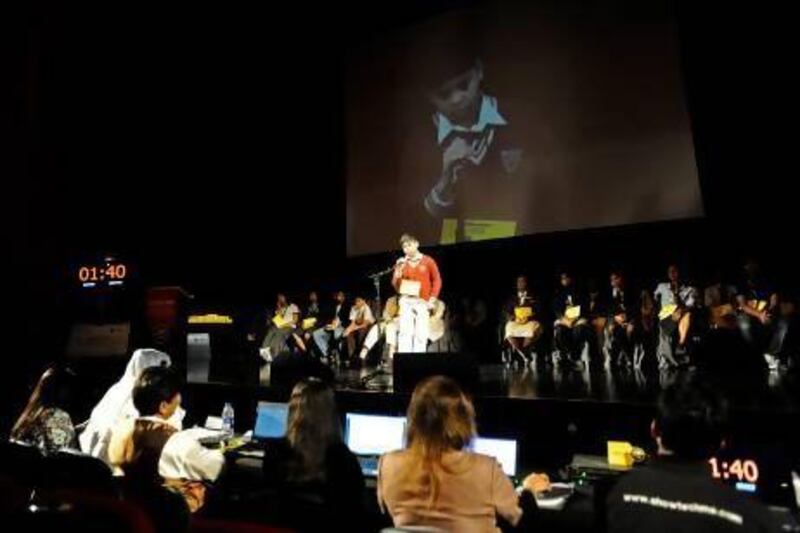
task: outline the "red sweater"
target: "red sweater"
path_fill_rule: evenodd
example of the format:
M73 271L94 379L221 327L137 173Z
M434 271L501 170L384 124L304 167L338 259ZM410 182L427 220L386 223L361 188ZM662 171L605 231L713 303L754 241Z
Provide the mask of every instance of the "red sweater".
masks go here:
M392 283L396 290L399 290L400 283L403 279L417 281L421 283L420 292L420 297L427 301L431 296L438 298L441 288L442 283L438 267L435 261L429 256L423 255L421 260L414 267L408 260L403 266L400 275L395 274L392 279Z

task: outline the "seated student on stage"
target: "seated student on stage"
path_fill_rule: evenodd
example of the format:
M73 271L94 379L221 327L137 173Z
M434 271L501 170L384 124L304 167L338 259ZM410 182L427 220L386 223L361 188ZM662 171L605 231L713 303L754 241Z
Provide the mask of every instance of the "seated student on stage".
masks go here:
M346 304L346 299L344 291L337 291L334 295L333 301L320 315L320 320L323 325L315 330L312 335L314 343L324 358L329 356L331 340L338 342L341 338L345 329L349 324L349 310Z
M357 352L361 347L370 327L376 322L371 309L363 297L356 297L349 315L349 323L343 333L346 341L348 361L354 362L356 357Z
M75 375L68 369L57 366L52 366L43 373L35 387L24 409L11 430L10 439L35 446L45 454L54 453L64 448L77 449L78 444L70 413L76 385Z
M777 366L777 359L772 356L780 355L783 323L780 314L778 293L762 275L759 264L750 258L744 265L742 279L736 287L737 323L740 331L744 339L761 353L768 354L768 358L773 368Z
M590 279L587 283L588 289L588 310L585 315L594 334L591 338L589 345L589 358L593 365L602 365L603 360L601 349L604 344L606 336L605 334L608 317L608 302L605 296L601 291L594 279Z
M737 322L735 310L738 307L736 303L736 287L725 283L721 270L716 270L711 277L709 285L704 288L704 294L703 303L707 317L709 327L713 329L721 328L726 329L733 329L737 327Z
M299 382L294 388L290 396L286 438L267 443L263 465L264 484L270 493L265 511L270 522L303 530L337 530L362 531L359 525L364 515L363 499L365 486L360 466L356 458L344 443L332 387L319 379L309 378ZM312 509L303 509L303 501L320 502Z
M622 366L627 368L633 364L634 351L637 340L638 318L640 306L635 296L635 292L627 288L625 278L621 271L613 271L610 275L610 295L608 299L608 315L606 325L606 346L608 353L610 367Z
M399 309L397 296L393 296L387 299L381 314L381 320L377 323L371 326L366 336L360 352L360 359L365 361L369 353L375 346L382 337L385 342L388 361L392 360L397 347L397 339L399 324Z
M724 438L723 429L726 413L726 404L711 386L696 382L679 382L664 390L658 404L658 414L652 424L651 431L657 445L657 455L649 465L636 467L630 472L623 475L611 490L606 500L606 520L608 533L649 532L756 532L779 531L766 508L732 488L713 480L709 460L719 450Z
M447 315L447 307L444 301L436 299L431 308L429 318L427 351L432 352L450 352L454 351L454 345L450 329L449 318Z
M278 294L275 309L270 319L271 323L266 334L262 344L262 356L266 361L270 361L281 352L286 350L288 341L294 332L299 323L300 315L300 309L295 303L289 303L285 294Z
M476 435L474 406L454 381L446 377L436 376L425 380L416 387L408 407L407 446L405 450L385 454L380 460L377 491L378 500L382 510L388 510L396 527L411 526L426 526L449 531L498 531L496 517L501 517L514 526L526 531L536 510L530 492L548 490L550 481L544 475L532 474L524 480L523 497L518 498L511 482L494 458L469 451L467 447Z
M509 345L513 352L513 358L525 362L532 360L532 353L535 347L542 338L543 330L540 322L536 320L541 314L541 308L532 291L529 290L527 276L517 276L515 294L508 299L504 307L504 314L506 319L504 333L504 341Z
M588 300L576 287L571 273L565 271L560 274L560 288L556 294L553 304L554 313L557 318L554 324L555 332L555 346L559 350L561 358L561 364L574 365L579 362L582 350L587 343L591 344L594 333L587 319L588 307Z
M658 341L658 324L657 307L652 293L648 289L644 289L639 292L639 302L637 326L638 330L638 339L641 344L641 350L635 352L634 357L634 368L639 369L650 366L656 362L655 354Z
M319 304L318 293L315 291L310 291L308 297L308 299L302 313L301 320L298 324L295 333L300 339L303 347L302 351L306 353L312 340L312 335L319 325L321 309Z
M305 306L304 318L307 319L311 318L318 319L320 315L320 307L319 303L318 294L316 291L311 291L308 296L308 301L306 307Z
M133 403L140 414L139 418L124 420L113 429L108 449L109 461L124 472L126 491L135 498L140 498L145 502L162 487L182 495L190 511L194 512L204 505L206 494L206 483L215 481L219 475L225 462L221 451L205 449L195 438L173 426L169 420L180 406L182 401L178 378L170 368L152 367L144 370L133 388Z
M698 303L698 296L696 288L683 282L677 263L669 264L667 272L668 280L659 284L654 292L654 297L659 306L659 323L660 329L658 349L659 364L661 368L675 367L685 358L691 333L693 313Z

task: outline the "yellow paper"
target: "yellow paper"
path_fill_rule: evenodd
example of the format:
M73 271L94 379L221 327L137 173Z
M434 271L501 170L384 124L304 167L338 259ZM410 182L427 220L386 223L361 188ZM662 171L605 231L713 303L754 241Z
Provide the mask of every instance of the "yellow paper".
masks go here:
M767 306L767 302L764 300L752 300L748 301L748 306L760 312L762 312Z
M515 307L514 313L516 320L526 320L533 316L533 312L531 307Z
M581 315L581 306L568 306L565 311L565 317L568 319L578 319Z
M303 320L302 324L302 328L306 330L309 329L313 328L316 324L317 323L317 319L313 317L309 318L307 318Z
M272 320L273 324L277 327L282 328L286 326L290 323L284 319L282 315L275 315Z
M607 441L608 464L612 467L625 468L631 468L633 465L633 447L629 442L619 441Z
M664 320L669 317L677 310L678 306L675 304L669 304L662 306L662 307L659 313L659 319Z

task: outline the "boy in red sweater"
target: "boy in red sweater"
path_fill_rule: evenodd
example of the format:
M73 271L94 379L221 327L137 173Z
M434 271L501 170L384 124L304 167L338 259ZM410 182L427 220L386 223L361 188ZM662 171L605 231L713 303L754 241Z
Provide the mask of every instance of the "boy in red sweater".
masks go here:
M392 281L393 285L400 295L399 300L399 317L398 352L426 352L429 333L430 311L439 295L442 284L438 266L432 258L418 251L419 241L414 237L405 233L399 240L405 255L396 264Z

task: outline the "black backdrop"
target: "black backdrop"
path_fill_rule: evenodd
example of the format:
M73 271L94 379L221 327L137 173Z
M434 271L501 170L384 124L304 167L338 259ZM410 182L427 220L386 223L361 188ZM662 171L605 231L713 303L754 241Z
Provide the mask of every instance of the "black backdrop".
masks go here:
M390 255L345 259L342 82L345 51L383 30L470 2L415 1L319 6L292 4L255 7L181 5L35 2L12 8L3 18L3 47L2 122L4 143L0 200L3 296L2 301L3 357L12 370L3 373L4 391L14 395L37 369L63 351L63 327L72 311L65 291L66 271L74 258L96 251L114 251L138 265L140 285L166 283L187 286L203 303L253 307L271 301L277 288L300 292L311 286L329 289L342 282L356 290L369 290L362 274L389 264ZM610 263L626 266L648 282L662 272L665 258L677 256L699 275L712 263L755 253L789 279L797 266L792 249L796 216L789 111L795 105L787 85L789 63L787 16L763 4L714 7L678 2L684 76L707 218L703 220L539 236L492 243L462 245L437 251L444 270L446 292L474 286L491 295L518 271L529 271L546 290L553 285L555 267L570 263L587 272L603 272Z

